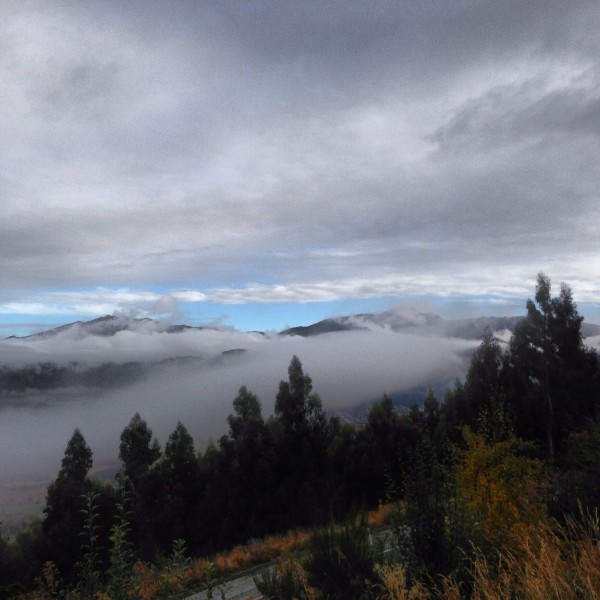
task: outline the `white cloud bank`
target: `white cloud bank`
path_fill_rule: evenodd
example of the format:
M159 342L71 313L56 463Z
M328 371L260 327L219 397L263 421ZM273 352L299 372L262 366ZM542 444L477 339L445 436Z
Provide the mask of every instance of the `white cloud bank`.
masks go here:
M130 386L110 391L69 390L31 394L37 399L38 406L0 408L1 470L5 477L52 476L58 468L67 442L75 427L79 427L94 451L98 462L117 459L119 434L135 412L140 412L163 443L178 421L183 421L193 434L199 449L203 449L210 437L216 438L227 430L226 418L232 411L232 403L241 385L246 385L261 398L265 416L272 412L279 381L287 378L287 368L292 355L299 355L327 411L348 407L360 402L380 399L384 393L396 394L435 382L450 382L463 373L466 355L477 342L395 333L388 329L374 326L370 330L341 332L310 338L269 336L212 330L190 331L176 334L124 331L110 337L80 336L76 329L46 340L4 342L0 348L0 360L20 358L21 364L52 360L65 364L73 360L89 365L107 361L124 362L128 360L155 361L170 357L194 356L205 360L179 366L174 364ZM247 352L222 357L220 352L243 347Z

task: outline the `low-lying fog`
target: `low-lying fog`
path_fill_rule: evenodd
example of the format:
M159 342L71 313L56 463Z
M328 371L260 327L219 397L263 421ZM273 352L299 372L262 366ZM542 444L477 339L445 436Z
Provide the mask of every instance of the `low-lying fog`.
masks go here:
M213 357L213 360L174 363L134 384L107 392L73 391L35 392L33 405L0 408L0 472L4 477L55 476L67 442L76 426L80 429L93 451L96 464L114 460L118 454L119 435L135 412L139 412L163 444L180 419L194 436L197 449L203 449L210 438L216 439L227 430L226 416L232 412L232 403L241 385L247 385L261 400L265 417L272 412L279 381L287 378L287 369L292 355L297 354L328 411L351 406L366 400L378 399L386 392L393 395L433 382L450 381L464 372L465 352L478 344L472 341L426 337L395 333L383 327L364 331L337 332L310 338L267 336L259 334L212 330L192 330L179 333L121 331L113 336L74 336L71 332L43 340L10 340L0 344L0 363L16 366L47 361L67 363L73 360L90 366L104 362L153 361L175 357ZM220 354L231 349L245 349L245 352Z
M478 345L478 341L395 333L388 328L372 326L369 330L336 332L308 338L205 329L171 333L156 331L122 331L109 337L95 336L69 331L47 339L27 340L6 340L0 344L0 364L17 367L40 362L71 363L92 366L107 362L119 363L133 361L153 362L176 357L196 357L200 360L172 361L154 368L142 379L126 387L93 391L88 388L28 392L0 408L0 483L52 480L57 474L66 445L75 428L79 428L93 451L95 468L116 465L120 434L136 411L146 420L163 446L180 419L193 435L197 450L203 450L211 438L215 440L227 430L226 416L232 412L232 403L240 386L245 385L260 397L265 418L272 413L279 381L286 378L291 357L296 354L313 381L313 389L320 395L325 409L331 411L378 399L386 392L393 396L430 383L449 382L463 375L471 352ZM243 348L244 352L225 352Z

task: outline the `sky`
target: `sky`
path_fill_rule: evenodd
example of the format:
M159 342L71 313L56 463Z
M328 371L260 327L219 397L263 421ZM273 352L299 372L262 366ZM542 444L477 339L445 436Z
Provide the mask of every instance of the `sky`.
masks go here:
M556 284L567 281L586 320L600 323L600 3L593 1L494 0L441 2L393 1L133 1L58 2L3 0L0 11L0 336L27 333L52 325L114 313L161 317L192 324L217 323L242 330L267 330L313 322L329 316L374 311L405 303L451 316L522 314L541 270Z

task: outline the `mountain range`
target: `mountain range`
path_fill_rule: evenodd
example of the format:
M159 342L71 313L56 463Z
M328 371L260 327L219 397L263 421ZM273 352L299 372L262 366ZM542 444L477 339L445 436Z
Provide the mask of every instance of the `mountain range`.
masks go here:
M88 321L78 321L27 336L6 338L0 345L0 404L8 405L47 403L53 392L67 398L84 390L93 392L119 388L142 380L149 375L180 376L184 370L198 372L209 368L239 366L248 350L255 351L258 342L273 343L277 340L311 338L325 341L332 358L331 349L348 344L348 332L362 332L361 341L370 331L388 338L390 333L424 340L433 348L439 346L443 340L457 340L462 345L455 352L463 364L467 363L475 343L483 337L486 328L491 328L504 344L524 317L485 317L450 320L436 314L404 309L329 318L310 325L288 328L278 333L244 332L163 322L147 318L134 318L122 315L108 315ZM583 323L583 337L600 336L600 325ZM443 378L431 383L442 387L449 382ZM19 352L23 353L19 362L10 359Z
M449 337L472 340L482 339L486 329L490 328L496 332L513 332L518 324L524 317L520 316L506 317L485 317L454 319L446 319L434 313L424 313L416 311L403 311L389 310L377 313L366 313L325 319L307 326L299 326L288 328L279 332L279 336L296 336L309 337L343 331L366 330L376 326L389 329L395 332L402 332L421 335ZM161 333L172 334L210 329L218 332L218 328L166 323L148 318L133 318L120 315L106 315L89 321L78 321L26 336L10 336L5 340L24 340L33 341L46 340L61 335L65 335L72 339L94 336L111 337L124 330L143 334ZM583 322L582 333L584 338L600 335L600 325Z
M488 328L495 332L514 332L517 325L523 320L524 316L502 317L483 317L448 320L434 313L423 313L415 311L401 312L389 310L378 313L369 313L326 319L307 326L300 326L286 329L279 335L296 335L307 337L340 331L367 329L374 324L381 327L388 328L395 332L402 332L423 335L448 337L472 340L482 339L485 332ZM583 338L600 335L600 325L591 324L583 322L582 327Z

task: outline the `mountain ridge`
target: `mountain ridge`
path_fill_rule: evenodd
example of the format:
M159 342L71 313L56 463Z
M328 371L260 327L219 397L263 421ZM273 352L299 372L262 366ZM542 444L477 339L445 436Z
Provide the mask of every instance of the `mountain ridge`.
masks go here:
M482 338L487 328L491 328L494 332L507 331L514 333L517 326L525 317L521 316L505 317L485 316L472 318L452 319L446 319L434 313L421 313L415 312L401 313L392 310L379 313L365 313L349 316L328 318L307 326L299 326L286 329L280 332L279 335L296 335L304 337L309 337L341 331L367 330L373 325L381 327L387 327L395 332L416 333L474 340ZM583 338L600 335L600 325L583 322L582 327Z
M393 309L376 313L363 313L327 318L308 325L291 327L278 332L277 336L292 336L311 337L334 332L367 330L375 326L390 329L391 331L451 337L473 340L480 339L488 327L495 331L509 331L513 334L516 327L525 317L521 316L503 317L489 316L455 319L446 319L435 313L425 313L413 310L401 311ZM34 341L50 339L64 333L75 338L88 335L111 337L122 331L130 331L140 333L157 333L176 334L190 331L219 330L215 327L168 323L149 318L134 318L121 315L106 315L87 321L77 321L25 336L9 336L4 340L15 340ZM584 322L582 324L583 338L600 335L600 325ZM250 332L261 334L265 332Z
M122 331L128 331L154 333L179 333L184 331L212 329L208 327L194 326L183 324L167 324L155 319L145 318L134 318L117 315L106 315L87 321L77 321L58 326L47 330L24 336L13 335L3 339L10 340L37 340L48 339L64 333L110 337Z

